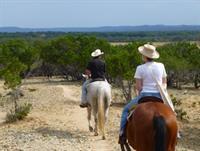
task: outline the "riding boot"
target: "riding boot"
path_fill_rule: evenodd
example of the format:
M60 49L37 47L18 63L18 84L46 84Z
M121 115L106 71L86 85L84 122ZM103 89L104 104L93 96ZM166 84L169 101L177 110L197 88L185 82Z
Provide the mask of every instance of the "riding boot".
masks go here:
M88 107L89 106L88 103L81 103L79 106L82 108Z
M181 139L181 135L179 130L177 133L177 139Z
M122 136L119 136L118 144L126 144L127 142L126 138L123 134Z

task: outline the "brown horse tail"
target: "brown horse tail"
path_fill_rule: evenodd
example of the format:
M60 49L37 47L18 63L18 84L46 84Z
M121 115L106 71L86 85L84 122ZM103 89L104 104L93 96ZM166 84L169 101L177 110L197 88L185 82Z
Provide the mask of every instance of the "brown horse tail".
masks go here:
M154 116L153 121L153 123L155 131L155 151L166 151L166 124L165 119L161 116Z
M100 87L98 95L98 101L97 99L98 103L98 120L99 128L102 134L104 135L104 128L105 123L104 106L105 105L104 102L104 96L105 98L104 94L105 95L102 87L101 89ZM106 136L102 136L104 137Z

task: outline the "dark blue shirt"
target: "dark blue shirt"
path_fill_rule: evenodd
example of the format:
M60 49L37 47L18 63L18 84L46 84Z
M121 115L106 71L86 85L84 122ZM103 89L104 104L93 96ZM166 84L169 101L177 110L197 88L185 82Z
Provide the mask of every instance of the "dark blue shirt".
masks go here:
M98 58L95 58L89 62L87 68L87 69L91 71L91 78L93 79L100 78L105 79L105 62Z

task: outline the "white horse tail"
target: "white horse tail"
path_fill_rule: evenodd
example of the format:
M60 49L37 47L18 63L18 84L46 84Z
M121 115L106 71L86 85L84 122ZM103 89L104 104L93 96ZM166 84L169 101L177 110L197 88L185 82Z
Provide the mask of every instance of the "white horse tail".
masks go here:
M102 139L105 139L105 133L104 129L105 125L105 110L104 112L105 101L104 103L105 96L103 88L100 88L98 92L98 99L97 97L98 101L97 99L98 107L98 122L99 128L102 134Z

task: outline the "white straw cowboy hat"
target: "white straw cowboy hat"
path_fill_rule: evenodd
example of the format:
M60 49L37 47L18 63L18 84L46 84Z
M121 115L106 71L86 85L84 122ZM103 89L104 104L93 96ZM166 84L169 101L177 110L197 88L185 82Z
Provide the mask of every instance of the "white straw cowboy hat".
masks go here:
M156 47L152 45L148 44L144 44L143 46L138 47L139 52L143 55L149 58L155 59L159 58L159 54L156 50Z
M100 50L101 49L96 49L95 51L91 53L92 58L93 57L96 57L104 54L105 53Z

